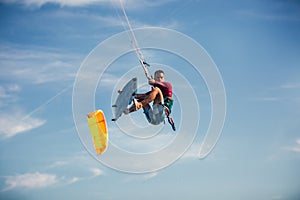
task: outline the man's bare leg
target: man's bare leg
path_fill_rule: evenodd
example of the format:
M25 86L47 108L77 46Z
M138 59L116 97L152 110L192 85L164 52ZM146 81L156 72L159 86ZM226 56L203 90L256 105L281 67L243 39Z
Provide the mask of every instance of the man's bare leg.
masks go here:
M141 101L137 101L135 98L133 101L134 103L129 109L125 110L125 114L127 114L138 110L143 107L145 107L145 109L150 108L149 102L150 104L153 100L155 104L156 103L161 103L163 98L161 91L159 88L155 87L156 88L152 88L152 90L150 92L146 93L143 100ZM142 97L143 94L138 94L141 95L140 97Z

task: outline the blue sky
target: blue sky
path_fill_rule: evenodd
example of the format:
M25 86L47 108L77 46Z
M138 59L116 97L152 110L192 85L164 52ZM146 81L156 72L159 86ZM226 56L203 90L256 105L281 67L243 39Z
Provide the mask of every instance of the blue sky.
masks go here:
M147 61L153 64L152 74L156 67L165 67L167 80L175 84L174 91L176 98L173 116L179 128L184 105L189 103L181 100L185 93L183 81L187 80L196 94L201 115L196 137L191 146L180 159L161 170L142 174L134 174L117 171L99 162L88 153L78 134L73 118L72 103L73 85L78 71L91 51L100 43L115 35L124 31L121 12L118 2L103 0L88 1L84 0L69 1L51 0L0 0L0 7L0 153L0 199L92 199L203 199L222 200L220 199L295 200L300 198L300 131L300 58L300 2L291 0L199 1L178 1L174 0L152 1L144 0L140 1L132 0L124 2L128 16L134 28L157 27L172 29L181 32L203 46L215 63L222 77L226 92L226 118L221 137L212 152L202 160L198 158L199 149L209 125L211 112L210 95L203 79L197 75L189 63L167 52L154 50L145 50L144 55ZM95 91L95 107L103 109L108 119L112 117L110 105L116 90L132 73L127 73L139 65L133 52L122 56L107 68ZM121 120L119 126L109 121L108 128L112 143L129 151L148 152L172 143L177 134L189 135L189 131L181 130L174 134L168 125L148 128L142 133L144 137L153 130L160 130L156 140L149 142L145 139L140 143L125 138L119 128L128 129ZM131 115L140 128L147 125L141 112ZM141 90L148 90L143 76L137 72ZM132 128L131 134L139 136L138 128ZM175 79L178 74L172 74L175 70L186 79Z

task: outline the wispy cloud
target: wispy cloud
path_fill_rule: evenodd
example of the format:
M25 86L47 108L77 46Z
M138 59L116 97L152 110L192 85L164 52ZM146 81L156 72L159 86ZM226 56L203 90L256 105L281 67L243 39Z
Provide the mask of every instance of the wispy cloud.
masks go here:
M125 9L133 10L134 9L140 9L152 7L158 7L168 3L178 1L176 0L123 0L123 3L125 7ZM119 0L114 0L115 4L118 6L120 5Z
M63 18L63 19L76 20L81 20L86 22L90 22L92 24L96 24L100 28L98 29L103 29L103 27L120 27L124 29L124 30L128 30L127 23L122 13L118 12L114 13L114 12L108 15L107 14L93 13L86 12L76 13L64 10L57 10L53 16L53 14L47 17L55 17L59 20ZM165 19L161 22L154 24L156 23L147 23L136 18L132 18L129 16L131 23L131 24L133 28L147 27L153 27L153 26L157 27L172 28L176 28L180 27L180 25L178 21L170 19L166 21ZM74 36L80 38L84 37L86 38L87 36L82 34L78 36L78 34ZM91 37L100 37L98 36L92 35L94 36L88 36ZM74 30L74 32L79 32L76 30ZM129 15L130 15L130 11L129 10ZM102 31L101 34L103 34Z
M110 2L110 0L2 0L2 2L7 3L16 3L21 4L25 6L32 7L38 7L38 8L46 4L53 3L51 4L56 4L62 6L73 6L71 7L78 6L83 6L95 4L109 4Z
M28 173L19 175L11 176L6 177L6 178L5 182L6 186L2 191L6 191L18 188L31 189L42 188L50 186L56 183L57 183L57 177L56 175L43 173L36 172L34 173Z
M1 105L1 100L5 99L9 99L7 100L11 101L13 97L14 99L14 94L20 91L22 87L17 84L7 84L5 85L0 85L0 103Z
M58 168L63 166L67 164L67 162L65 161L57 161L53 163L47 167L47 169Z
M80 181L88 179L86 177L81 178L76 176L70 177L62 176L64 177L59 177L55 174L49 173L44 173L36 172L34 173L29 173L21 174L13 176L8 176L4 177L5 179L5 186L2 190L2 193L3 192L16 189L37 189L54 186L64 186L76 183Z
M73 63L79 63L78 55L74 55L62 52L56 49L27 46L1 45L0 48L0 63L1 67L0 72L0 76L4 81L8 76L11 79L21 80L36 84L51 82L61 81L72 80L78 67Z
M18 94L21 90L21 86L17 84L11 83L13 84L8 84L0 85L0 106L1 110L0 117L0 139L6 139L31 130L41 126L46 123L46 120L31 117L26 115L19 106L16 106L15 103L18 102Z
M90 168L88 171L90 174L84 176L80 176L66 177L61 178L59 184L63 185L67 185L77 183L77 182L90 180L100 176L103 176L105 174L103 170L93 167L95 168Z
M76 177L71 178L68 182L68 184L72 184L77 182L80 181L80 178Z
M101 169L99 168L94 166L94 161L89 155L88 157L86 152L77 152L76 155L68 157L65 157L64 160L59 160L54 162L46 167L45 168L44 170L48 171L62 169L68 168L77 164L78 163L82 163L82 165L79 165L82 167L82 171L87 175L83 177L77 177L76 181L83 180L94 178L98 176L102 176L106 173Z
M28 7L34 7L39 8L46 4L54 4L64 7L62 6L75 7L82 7L90 5L96 5L107 6L111 7L113 3L115 6L119 7L119 0L2 0L3 3L16 3L21 4ZM130 9L136 9L144 7L156 7L173 1L175 0L127 0L123 3Z
M300 153L300 138L297 138L294 142L294 144L290 146L282 148L284 149L284 150L297 153Z
M83 21L87 23L90 22L95 25L96 23L99 28L108 27L122 27L124 22L115 15L112 11L112 14L95 13L91 12L84 12L76 13L71 11L65 10L55 10L45 16L45 18L51 18L57 20L62 20L60 19L69 20L74 20ZM77 28L74 32L78 32ZM86 37L86 35L82 36L80 37Z
M0 116L0 136L4 139L10 138L19 134L32 130L41 126L45 124L46 120L35 118L29 117L23 120L21 119L23 119L25 115L21 113L1 113Z
M97 177L105 175L105 172L101 169L94 166L94 160L91 158L86 156L86 152L84 157L80 152L78 157L78 155L71 157L67 158L62 161L56 161L51 164L43 169L41 173L40 169L35 172L30 172L22 174L19 174L11 176L2 176L5 180L5 185L3 189L2 187L2 192L10 190L19 189L37 189L54 186L61 187L80 182L81 181L85 181L90 180ZM79 163L83 163L82 170L76 173L76 176L69 174L65 171L59 175L58 171L65 168L69 168L69 166L73 166ZM80 176L78 176L78 173L83 174Z
M101 169L97 168L91 168L90 170L92 173L94 177L99 176L104 174L104 173Z

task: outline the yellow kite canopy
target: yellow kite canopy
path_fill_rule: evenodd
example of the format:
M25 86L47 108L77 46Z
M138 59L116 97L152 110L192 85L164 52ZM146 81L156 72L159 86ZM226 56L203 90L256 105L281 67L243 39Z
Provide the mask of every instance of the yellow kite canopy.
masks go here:
M107 148L108 139L108 135L105 117L104 114L102 110L98 110L93 112L92 112L87 115L88 124L90 129L90 131L94 145L97 155L102 154Z

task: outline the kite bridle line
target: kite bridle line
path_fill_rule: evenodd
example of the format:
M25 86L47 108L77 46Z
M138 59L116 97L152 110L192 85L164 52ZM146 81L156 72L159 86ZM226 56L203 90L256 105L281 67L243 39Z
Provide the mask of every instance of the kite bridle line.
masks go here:
M151 77L147 68L148 67L150 66L145 60L141 51L141 49L140 49L135 35L130 22L126 13L125 8L123 4L122 0L119 0L122 10L126 20L128 26L131 34L129 37L130 37L131 41L132 44L138 58L142 66L147 79L151 79Z

